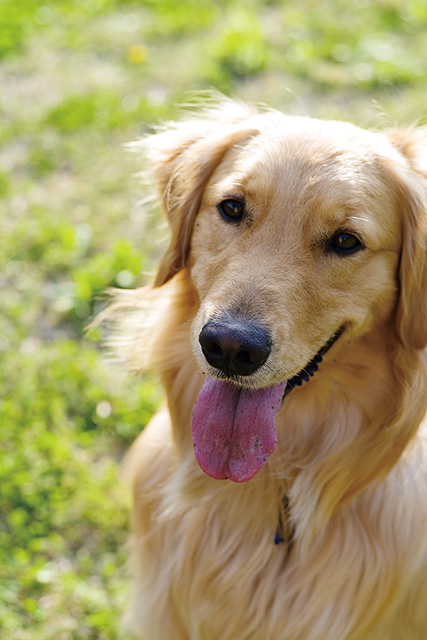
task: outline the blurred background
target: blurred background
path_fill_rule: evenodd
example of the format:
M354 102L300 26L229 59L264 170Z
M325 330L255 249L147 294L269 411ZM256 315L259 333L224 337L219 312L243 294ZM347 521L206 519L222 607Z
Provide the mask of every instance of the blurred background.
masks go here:
M351 120L364 127L422 124L427 120L427 3L423 0L212 0L0 0L0 545L0 637L15 640L70 640L131 638L117 628L129 594L126 573L129 492L119 473L124 452L161 401L160 391L152 378L126 378L104 361L97 331L84 335L101 293L109 286L127 288L144 284L164 246L165 230L156 211L145 212L140 202L145 193L135 174L140 168L137 156L126 151L123 144L138 139L155 122L176 117L181 103L190 101L193 92L215 88L231 96L268 104L290 113Z

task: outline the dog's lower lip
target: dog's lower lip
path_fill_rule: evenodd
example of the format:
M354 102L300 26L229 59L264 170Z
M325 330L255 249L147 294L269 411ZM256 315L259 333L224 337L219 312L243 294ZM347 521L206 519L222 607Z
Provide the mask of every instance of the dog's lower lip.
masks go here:
M284 397L290 393L295 386L301 386L305 380L307 383L318 369L319 362L322 362L323 357L335 343L342 334L344 330L344 326L341 326L331 337L302 370L297 374L288 380L287 386L285 392Z

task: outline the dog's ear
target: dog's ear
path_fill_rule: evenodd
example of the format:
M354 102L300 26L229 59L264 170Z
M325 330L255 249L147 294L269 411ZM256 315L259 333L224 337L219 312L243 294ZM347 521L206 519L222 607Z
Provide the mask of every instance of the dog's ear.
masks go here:
M250 119L257 113L252 109L231 101L225 101L214 109L202 111L200 116L181 122L170 124L161 131L149 136L135 146L142 147L149 165L151 177L155 184L162 207L170 225L171 237L169 246L161 261L154 283L156 287L163 285L185 266L189 254L192 230L206 184L228 149L235 145L241 144L258 133L251 125Z
M408 131L395 131L390 134L392 144L406 160L406 166L395 167L393 171L402 213L402 245L399 272L399 296L397 312L397 333L404 346L418 350L427 347L427 129L422 128Z

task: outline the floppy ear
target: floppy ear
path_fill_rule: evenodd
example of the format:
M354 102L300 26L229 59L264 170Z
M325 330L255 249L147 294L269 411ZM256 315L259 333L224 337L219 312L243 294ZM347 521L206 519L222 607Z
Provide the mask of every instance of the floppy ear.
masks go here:
M151 175L154 180L163 209L168 219L171 232L171 238L169 246L161 261L154 283L156 287L163 285L185 266L189 254L192 230L206 184L228 149L247 140L258 132L250 125L249 118L256 114L252 109L231 101L226 101L214 110L205 111L201 117L171 124L164 130L148 137L136 146L142 147L151 168Z
M393 171L402 213L402 244L399 273L400 292L397 313L397 334L405 347L421 350L427 346L427 129L408 131L397 131L390 134L391 143L406 158L408 166Z

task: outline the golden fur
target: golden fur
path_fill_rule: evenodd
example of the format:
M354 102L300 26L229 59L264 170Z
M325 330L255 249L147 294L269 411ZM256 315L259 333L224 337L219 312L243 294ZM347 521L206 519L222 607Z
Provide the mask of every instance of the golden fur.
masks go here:
M427 370L427 148L425 131L368 132L346 123L285 116L275 111L258 112L236 103L228 102L168 127L140 143L153 169L152 175L171 228L171 240L152 287L118 294L107 316L121 330L115 341L119 355L136 371L148 366L160 373L168 406L157 414L133 446L128 463L134 481L134 530L132 567L135 577L134 603L128 617L137 633L149 640L427 640L427 444L426 440ZM276 418L278 448L255 477L243 483L212 479L202 472L195 459L190 428L191 414L206 373L216 375L202 354L197 338L204 324L216 314L233 309L265 323L273 334L273 347L267 364L239 383L259 389L295 376L340 326L346 327L311 380L289 392ZM363 236L366 248L350 256L333 255L325 251L325 239L343 227ZM217 210L218 201L244 196L250 214L240 225L224 222ZM274 534L280 520L284 543L274 544Z

